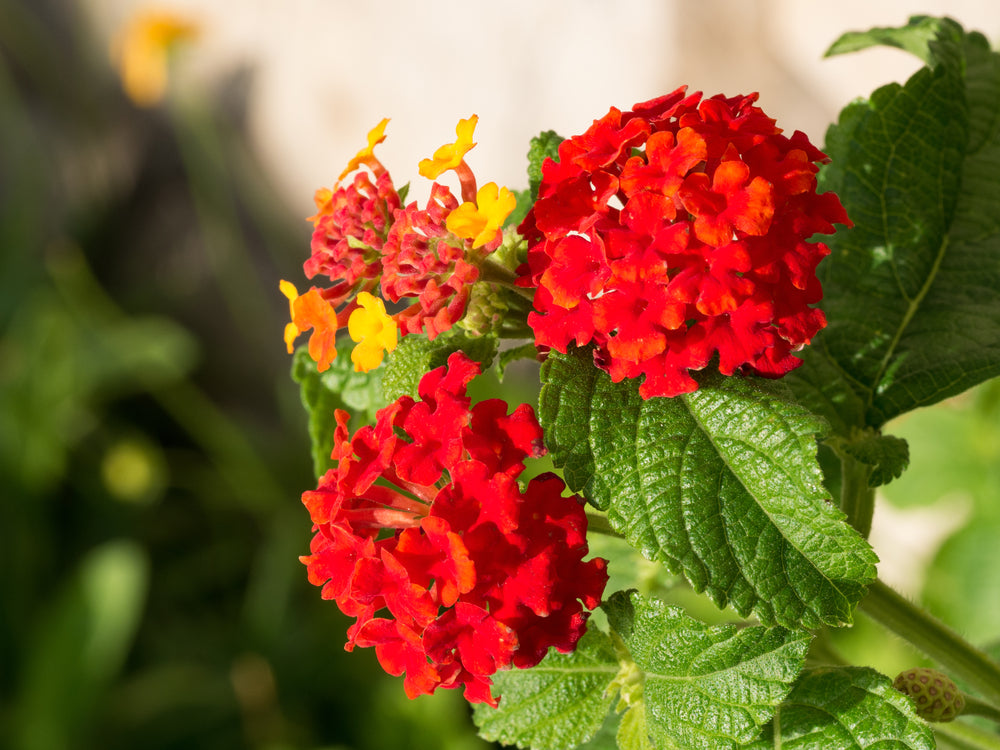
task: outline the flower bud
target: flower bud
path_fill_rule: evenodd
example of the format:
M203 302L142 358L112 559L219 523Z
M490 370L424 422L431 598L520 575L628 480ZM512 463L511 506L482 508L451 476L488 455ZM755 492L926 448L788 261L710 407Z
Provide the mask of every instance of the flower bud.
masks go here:
M913 668L900 673L894 681L893 688L907 695L913 700L918 716L928 721L937 722L948 722L954 720L963 710L965 706L964 696L951 679L936 670L928 668Z

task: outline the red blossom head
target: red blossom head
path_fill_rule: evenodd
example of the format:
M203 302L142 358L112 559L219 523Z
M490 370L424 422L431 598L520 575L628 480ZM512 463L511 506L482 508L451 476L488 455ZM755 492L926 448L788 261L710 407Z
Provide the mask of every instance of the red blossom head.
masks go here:
M491 692L491 676L502 668L535 666L550 647L571 652L584 631L589 611L599 604L607 579L606 561L598 557L587 562L586 519L581 499L563 496L564 483L551 473L533 478L523 491L517 481L527 458L543 454L541 429L530 407L522 405L509 414L503 401L489 400L472 405L465 389L480 367L462 353L454 353L446 366L430 372L419 383L419 401L405 395L378 413L376 423L349 435L346 412L338 411L333 453L338 466L320 479L318 489L302 495L316 530L309 555L303 557L310 581L355 621L348 631L347 648L373 646L380 663L391 675L405 674L404 687L410 698L443 688L464 688L467 700L498 705Z
M675 396L698 388L689 371L702 369L717 356L720 371L729 376L738 370L775 378L802 364L792 353L807 343L826 324L822 312L812 306L822 297L815 266L830 251L821 243L808 241L815 233L832 233L834 223L850 224L836 195L816 193L817 163L827 158L798 131L789 138L754 103L758 95L703 99L682 89L623 113L614 108L584 133L561 143L558 161L545 161L537 201L520 229L531 243L521 284L536 287L535 310L528 318L538 344L565 351L570 343L594 345L595 363L616 380L642 376L641 396Z

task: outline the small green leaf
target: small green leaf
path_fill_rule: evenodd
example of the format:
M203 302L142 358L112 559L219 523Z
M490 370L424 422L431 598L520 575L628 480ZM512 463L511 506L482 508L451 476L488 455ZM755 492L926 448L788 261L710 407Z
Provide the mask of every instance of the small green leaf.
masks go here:
M710 626L688 617L681 610L632 592L616 592L604 606L613 629L619 634L636 666L642 671L641 711L635 714L636 696L632 696L632 708L624 717L618 735L637 748L643 748L643 724L656 748L680 747L689 750L721 750L738 748L756 738L790 690L803 665L812 635L805 632L758 626L741 628L734 624Z
M646 715L646 707L645 702L640 702L627 709L621 719L617 735L617 742L619 750L655 750L650 739Z
M562 654L553 650L536 666L530 669L514 669L497 673L494 677L494 694L500 696L499 707L495 709L482 704L476 706L473 717L483 737L490 740L538 750L554 750L558 748L573 748L594 737L604 722L615 696L608 688L619 670L619 664L610 636L593 628L585 633L572 653Z
M516 206L512 213L508 216L503 225L503 228L512 227L517 227L523 220L532 207L534 201L531 190L521 190L519 191L512 191L515 196L516 202Z
M889 435L883 435L867 430L853 440L844 441L840 448L849 455L872 468L868 483L870 487L877 487L886 484L899 477L909 464L909 453L908 444L904 439Z
M892 688L891 679L868 668L846 667L841 668L825 667L807 670L799 679L785 702L778 710L771 726L767 727L759 741L747 746L747 750L771 750L777 746L785 750L863 750L869 748L884 750L933 750L935 745L931 729L916 716L908 698Z
M542 178L542 165L548 157L558 162L558 148L564 139L552 130L543 132L531 139L528 154L528 174L530 190L530 195L533 202L537 197L539 188Z
M897 28L889 27L877 27L864 31L847 32L834 42L824 55L828 57L854 52L880 45L895 47L906 51L918 57L929 65L933 58L929 45L939 34L943 23L953 23L946 19L917 15L910 18L906 26Z
M353 342L343 338L337 345L338 355L327 371L320 373L305 346L298 347L293 358L292 377L300 386L301 399L309 417L309 430L315 474L321 476L334 465L331 459L336 409L342 409L351 413L353 428L373 422L376 411L385 405L381 384L383 367L367 373L355 372L350 357Z
M524 359L535 360L538 356L538 350L533 342L519 346L504 350L500 352L497 367L497 372L498 376L502 381L506 368L513 362Z
M720 608L730 604L743 616L752 611L766 624L809 627L850 623L853 609L875 576L876 556L866 541L845 523L843 514L830 504L816 456L816 434L825 430L825 424L790 400L786 389L778 382L706 375L698 391L675 398L641 399L636 380L616 383L594 366L589 350L573 350L567 355L552 351L543 367L539 415L555 465L562 468L568 485L608 512L609 523L648 558L682 571L697 591L706 591Z
M382 380L382 387L385 403L390 402L405 394L417 398L419 380L430 370L445 365L450 354L460 350L483 365L484 370L490 366L497 352L498 342L496 338L488 335L471 337L454 328L432 340L422 335L410 335L403 337L396 349L389 357Z
M966 34L950 19L917 18L900 30L878 29L834 46L837 52L885 43L910 50L929 63L903 85L893 84L876 90L869 100L850 104L828 132L826 150L833 161L821 172L821 188L838 193L855 227L841 230L827 241L832 253L819 268L825 296L823 306L830 324L813 342L833 363L826 372L854 390L864 406L864 425L877 428L896 415L936 402L1000 374L1000 128L1000 57L980 34Z

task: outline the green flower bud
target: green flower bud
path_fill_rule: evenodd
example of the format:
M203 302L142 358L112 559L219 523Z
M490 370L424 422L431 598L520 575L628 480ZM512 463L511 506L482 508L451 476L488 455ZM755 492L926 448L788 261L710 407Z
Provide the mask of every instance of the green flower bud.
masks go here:
M928 721L937 722L949 722L961 714L965 706L965 699L953 681L942 673L930 668L915 668L906 670L898 675L892 685L895 689L907 695L913 700L918 716Z
M492 284L480 282L474 285L470 295L466 313L461 325L470 336L479 336L499 331L505 315L510 308L505 299L503 293Z

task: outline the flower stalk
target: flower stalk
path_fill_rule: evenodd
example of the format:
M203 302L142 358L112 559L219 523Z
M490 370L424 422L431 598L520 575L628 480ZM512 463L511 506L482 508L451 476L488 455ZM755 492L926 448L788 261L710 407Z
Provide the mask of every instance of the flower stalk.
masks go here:
M990 703L1000 706L1000 666L982 651L971 644L946 625L904 597L880 580L876 580L858 607L889 630L912 644L940 665L944 671L957 680L965 683Z

